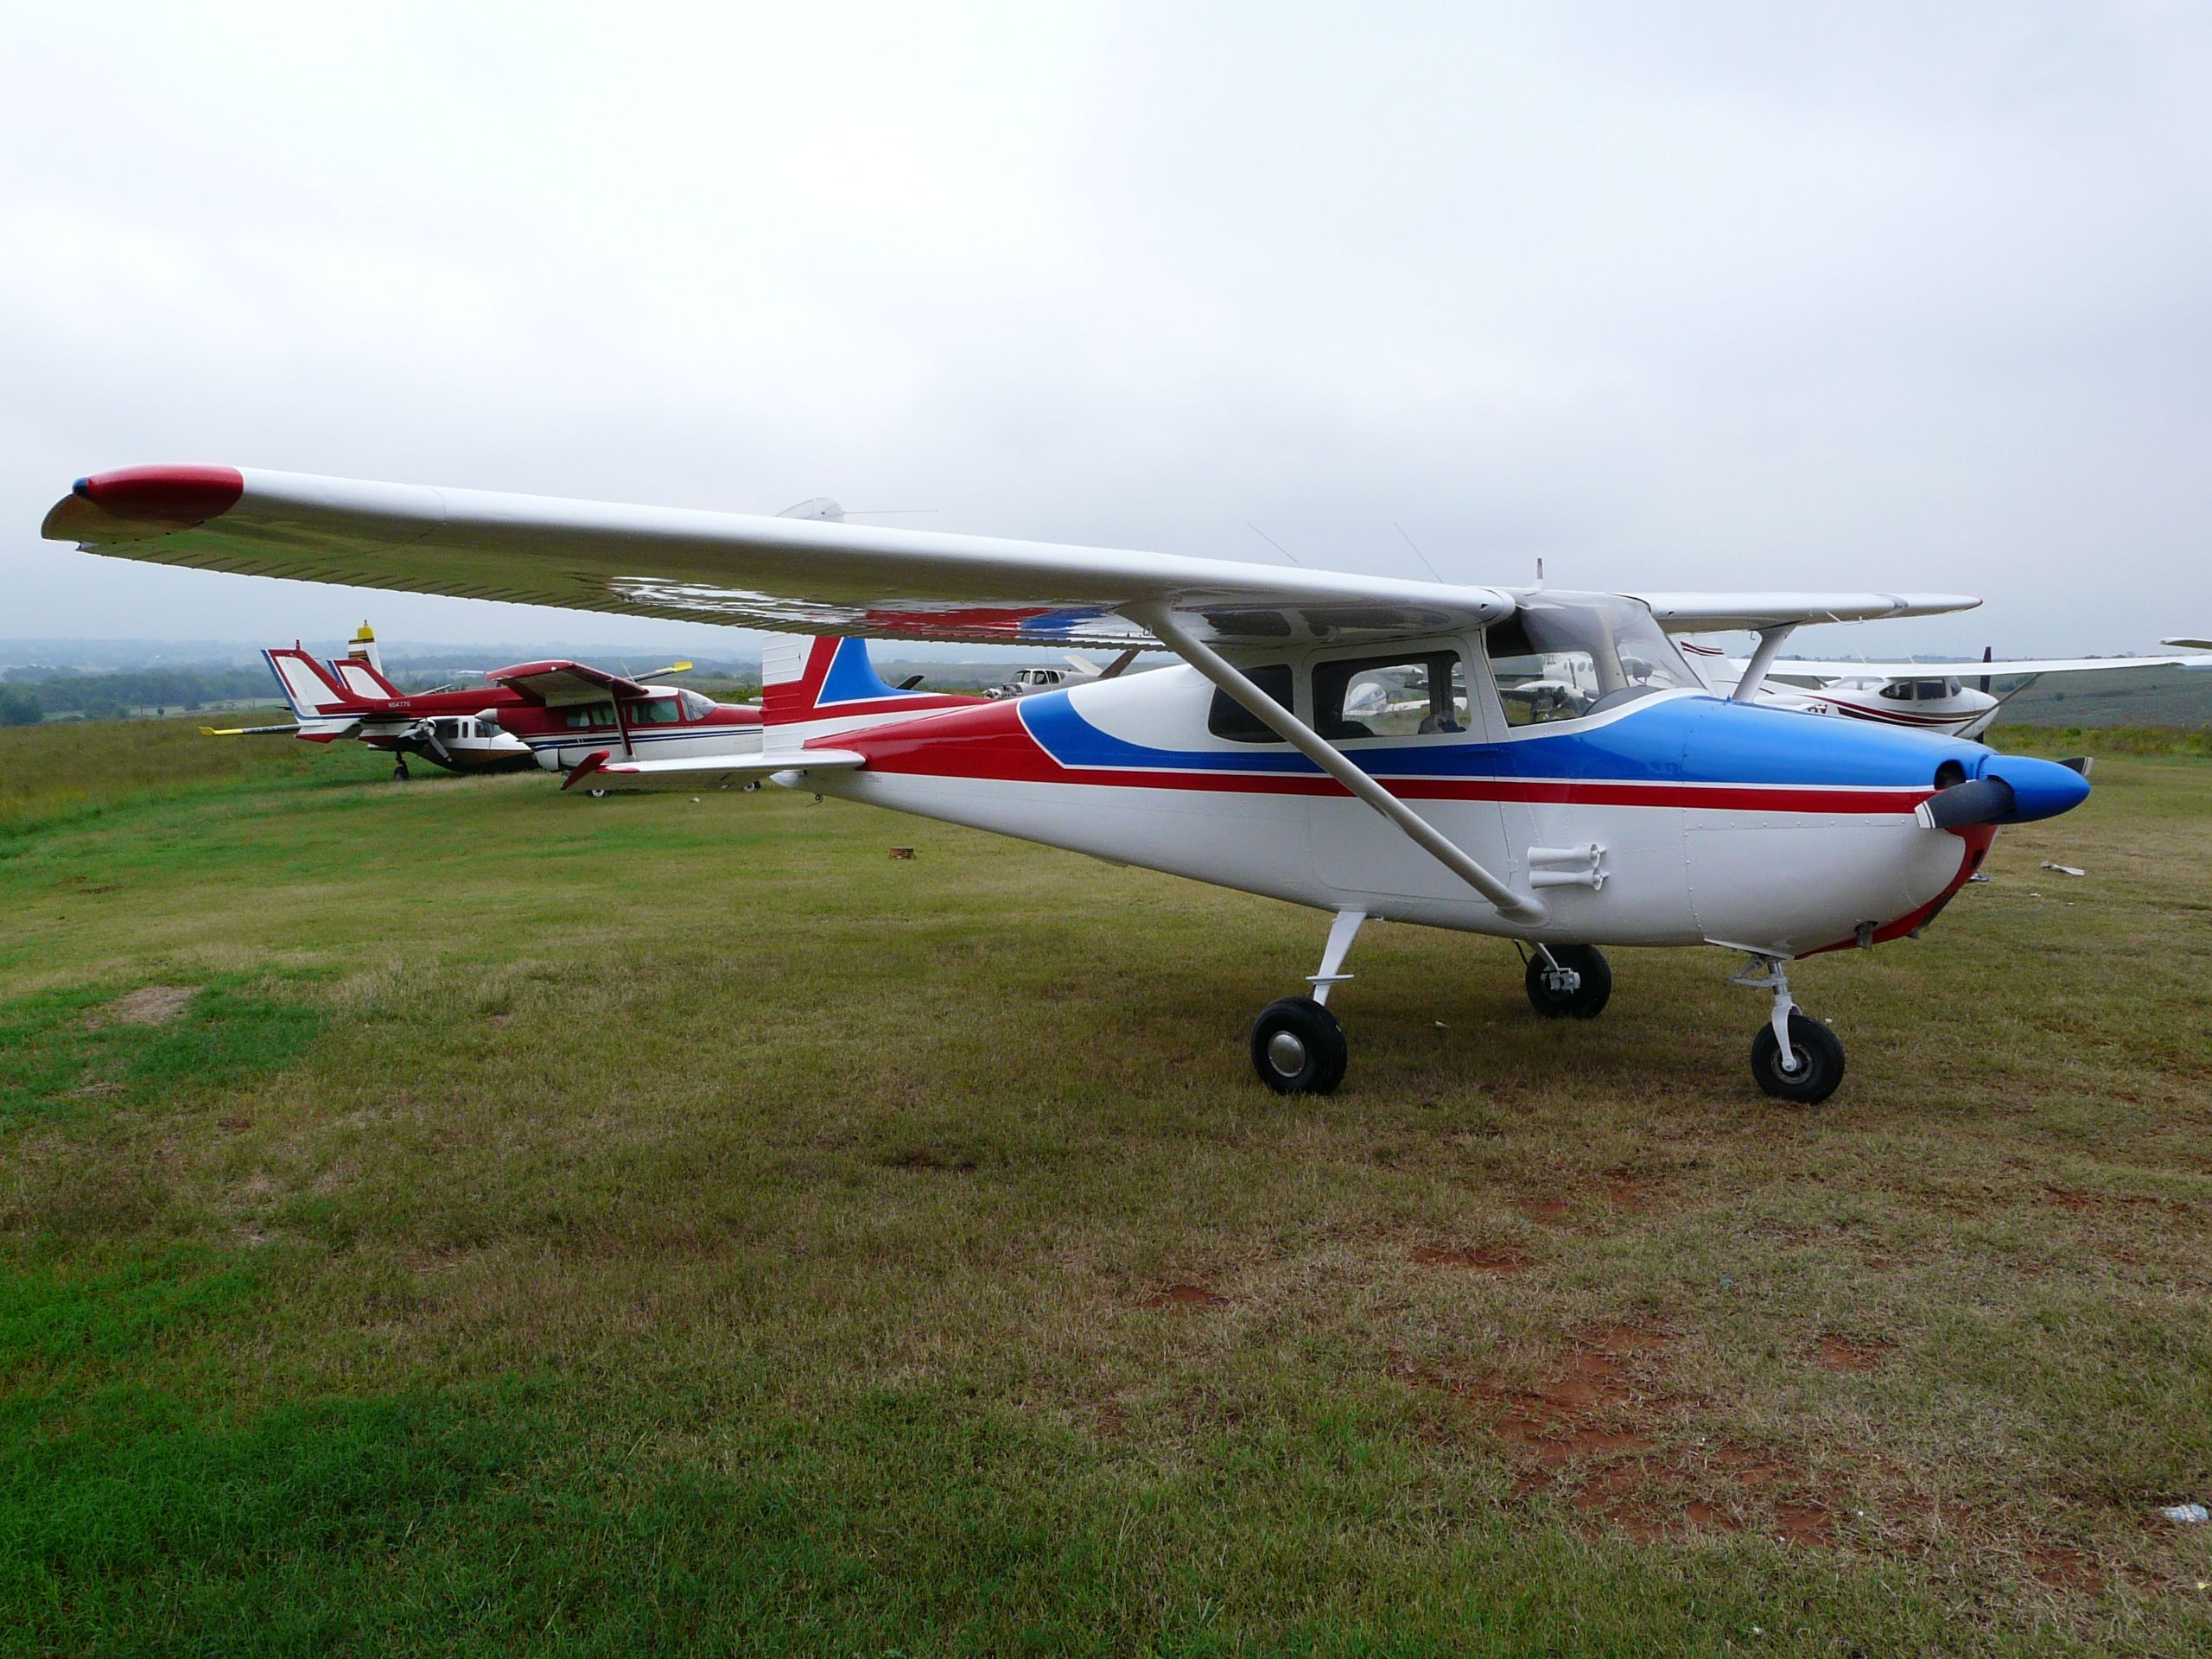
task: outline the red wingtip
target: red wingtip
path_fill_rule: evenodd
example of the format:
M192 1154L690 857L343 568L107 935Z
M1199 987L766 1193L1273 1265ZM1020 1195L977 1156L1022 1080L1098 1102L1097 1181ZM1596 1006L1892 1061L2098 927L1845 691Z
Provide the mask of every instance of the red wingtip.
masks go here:
M120 468L77 480L72 493L113 518L171 529L193 528L223 513L240 500L245 486L241 472L232 467L184 465L163 465Z
M92 548L125 544L200 526L226 512L243 497L244 476L235 468L195 466L159 466L123 468L77 480L70 493L50 509L41 528L44 538Z

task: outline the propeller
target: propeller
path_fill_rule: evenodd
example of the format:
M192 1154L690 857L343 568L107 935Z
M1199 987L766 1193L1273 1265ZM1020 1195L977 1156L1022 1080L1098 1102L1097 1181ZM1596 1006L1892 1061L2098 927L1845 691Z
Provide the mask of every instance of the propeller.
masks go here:
M2014 790L2001 779L1991 778L1960 783L1937 791L1916 808L1916 817L1928 828L1950 830L1988 822L2012 815L2017 805Z
M1980 692L1986 695L1990 692L1992 684L1992 677L1985 672L1978 679L1978 688ZM1986 645L1982 659L1985 665L1993 659L1993 645Z

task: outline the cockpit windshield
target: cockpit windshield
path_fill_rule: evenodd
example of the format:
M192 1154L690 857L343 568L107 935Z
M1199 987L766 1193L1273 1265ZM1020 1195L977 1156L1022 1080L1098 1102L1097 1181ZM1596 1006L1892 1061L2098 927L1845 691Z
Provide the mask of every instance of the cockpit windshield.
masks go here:
M1611 595L1535 594L1524 599L1514 614L1486 630L1486 646L1508 724L1515 727L1582 718L1661 690L1705 689L1645 607Z

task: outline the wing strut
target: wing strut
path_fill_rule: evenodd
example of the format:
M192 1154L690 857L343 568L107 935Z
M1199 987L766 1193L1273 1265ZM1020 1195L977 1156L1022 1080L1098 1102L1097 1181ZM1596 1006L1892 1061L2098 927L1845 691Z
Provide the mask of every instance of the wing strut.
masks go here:
M1759 631L1759 643L1732 695L1733 702L1747 703L1754 701L1783 645L1796 628L1794 621L1772 626Z
M1517 922L1541 923L1548 918L1548 908L1540 899L1515 893L1287 709L1273 700L1241 671L1186 629L1165 603L1122 607L1181 658L1376 812L1398 827L1420 847L1497 907L1501 914Z

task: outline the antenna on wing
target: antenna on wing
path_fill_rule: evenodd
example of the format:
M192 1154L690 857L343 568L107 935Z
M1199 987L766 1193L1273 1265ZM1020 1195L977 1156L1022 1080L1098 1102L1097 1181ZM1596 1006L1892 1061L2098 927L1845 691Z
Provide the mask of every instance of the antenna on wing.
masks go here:
M1302 562L1251 521L1246 520L1247 526L1292 563L1302 567Z
M1415 554L1432 577L1440 584L1444 580L1402 524L1393 520L1393 526Z

